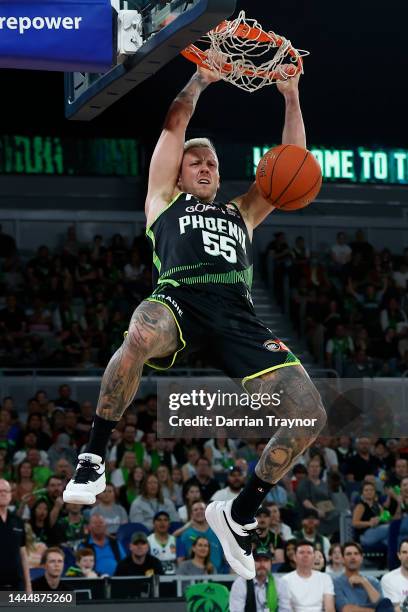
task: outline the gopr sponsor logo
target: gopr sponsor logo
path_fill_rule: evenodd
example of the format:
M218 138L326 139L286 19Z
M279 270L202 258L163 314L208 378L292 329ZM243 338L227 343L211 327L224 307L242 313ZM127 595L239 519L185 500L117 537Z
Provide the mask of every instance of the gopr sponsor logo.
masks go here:
M71 17L66 16L62 17L42 16L33 16L35 17L21 16L18 17L12 16L5 17L0 15L0 30L14 30L22 35L31 30L79 30L84 17L77 16Z

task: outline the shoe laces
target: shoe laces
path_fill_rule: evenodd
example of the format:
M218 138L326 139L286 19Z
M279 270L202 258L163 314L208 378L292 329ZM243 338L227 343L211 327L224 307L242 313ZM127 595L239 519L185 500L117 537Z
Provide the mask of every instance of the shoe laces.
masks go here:
M89 482L92 478L92 477L99 467L99 465L87 459L79 459L79 466L77 470L75 475L74 480L77 483L85 484Z
M256 548L260 543L260 538L259 538L261 530L257 526L255 528L244 530L246 534L245 539L241 544L246 552L247 553L252 553L253 548Z

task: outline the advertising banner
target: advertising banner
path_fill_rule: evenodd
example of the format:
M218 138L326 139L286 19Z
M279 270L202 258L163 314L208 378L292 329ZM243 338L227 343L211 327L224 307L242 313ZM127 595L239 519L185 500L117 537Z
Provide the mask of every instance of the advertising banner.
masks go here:
M0 68L15 68L37 70L95 72L105 72L112 66L113 56L113 42L112 9L110 0L6 0L0 0Z

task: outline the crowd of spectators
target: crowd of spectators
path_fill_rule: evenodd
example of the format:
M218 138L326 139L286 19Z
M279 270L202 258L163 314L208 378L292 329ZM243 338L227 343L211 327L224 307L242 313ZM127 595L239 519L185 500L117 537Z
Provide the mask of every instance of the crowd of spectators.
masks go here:
M135 399L111 435L107 463L108 486L92 507L63 503L62 493L75 468L77 457L86 442L92 424L93 406L89 400L79 404L72 398L69 385L60 386L58 398L49 398L41 389L29 400L26 419L10 397L3 398L0 413L0 479L10 489L8 506L25 524L27 556L30 569L59 567L57 557L63 558L64 576L147 576L155 574L209 575L229 572L220 544L206 522L205 509L210 500L229 500L239 494L265 445L265 440L239 439L157 439L156 396ZM321 436L286 477L273 487L256 514L259 526L253 545L267 551L273 571L290 574L298 568L298 542L312 543L316 566L335 577L343 574L345 561L339 546L341 516L349 514L358 551L378 551L377 562L385 570L389 561L389 529L393 521L400 520L400 538L408 531L408 439L333 438Z
M71 225L59 249L52 253L47 246L40 246L35 254L20 256L12 237L0 232L0 361L0 367L75 368L89 372L105 366L113 352L120 346L133 310L151 291L151 249L144 235L137 236L129 246L122 235L116 233L109 241L96 234L91 244L81 244L76 237L75 228ZM339 232L328 253L320 254L310 251L300 235L290 247L283 232L278 232L266 251L264 265L272 285L274 296L283 309L288 309L294 328L305 341L316 362L348 378L371 376L394 377L408 371L408 247L400 254L393 255L387 247L377 253L359 229L351 242L345 232ZM187 363L206 366L206 362L191 356Z
M265 264L274 295L283 310L287 310L299 335L307 341L308 347L316 362L336 371L345 378L356 378L370 376L397 377L408 370L408 247L401 253L392 253L388 247L377 252L366 239L362 231L358 230L353 239L343 231L338 232L336 240L327 253L310 252L302 236L297 237L293 246L289 245L284 232L278 232L266 251Z
M383 575L380 581L374 577L365 575L361 572L364 561L364 552L359 542L349 541L337 547L337 553L341 562L341 571L336 576L331 565L326 565L324 557L309 540L299 540L294 546L294 569L281 578L271 573L272 558L266 549L258 548L254 552L256 576L253 582L237 578L232 585L229 600L229 612L238 612L267 609L273 612L304 612L311 610L330 612L358 612L364 610L388 612L401 612L407 604L408 568L408 539L401 542L398 555L400 566L394 570Z
M130 245L120 233L106 241L99 235L95 235L91 243L83 244L77 239L74 226L70 226L60 248L52 252L47 246L41 245L35 253L21 255L12 237L0 231L0 331L0 367L19 368L29 367L76 368L89 371L95 368L104 367L112 354L121 345L131 314L141 300L151 292L151 250L144 235L136 236Z

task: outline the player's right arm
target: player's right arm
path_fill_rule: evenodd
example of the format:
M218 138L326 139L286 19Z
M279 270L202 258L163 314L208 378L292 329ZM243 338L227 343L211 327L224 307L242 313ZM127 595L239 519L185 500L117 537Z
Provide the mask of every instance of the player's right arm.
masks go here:
M145 211L147 219L147 226L151 224L160 213L177 194L177 184L183 156L186 129L193 114L199 97L203 90L211 83L219 80L217 75L199 67L184 89L180 92L171 105L166 117L163 129L153 154L151 161L149 173L148 192L146 200Z

